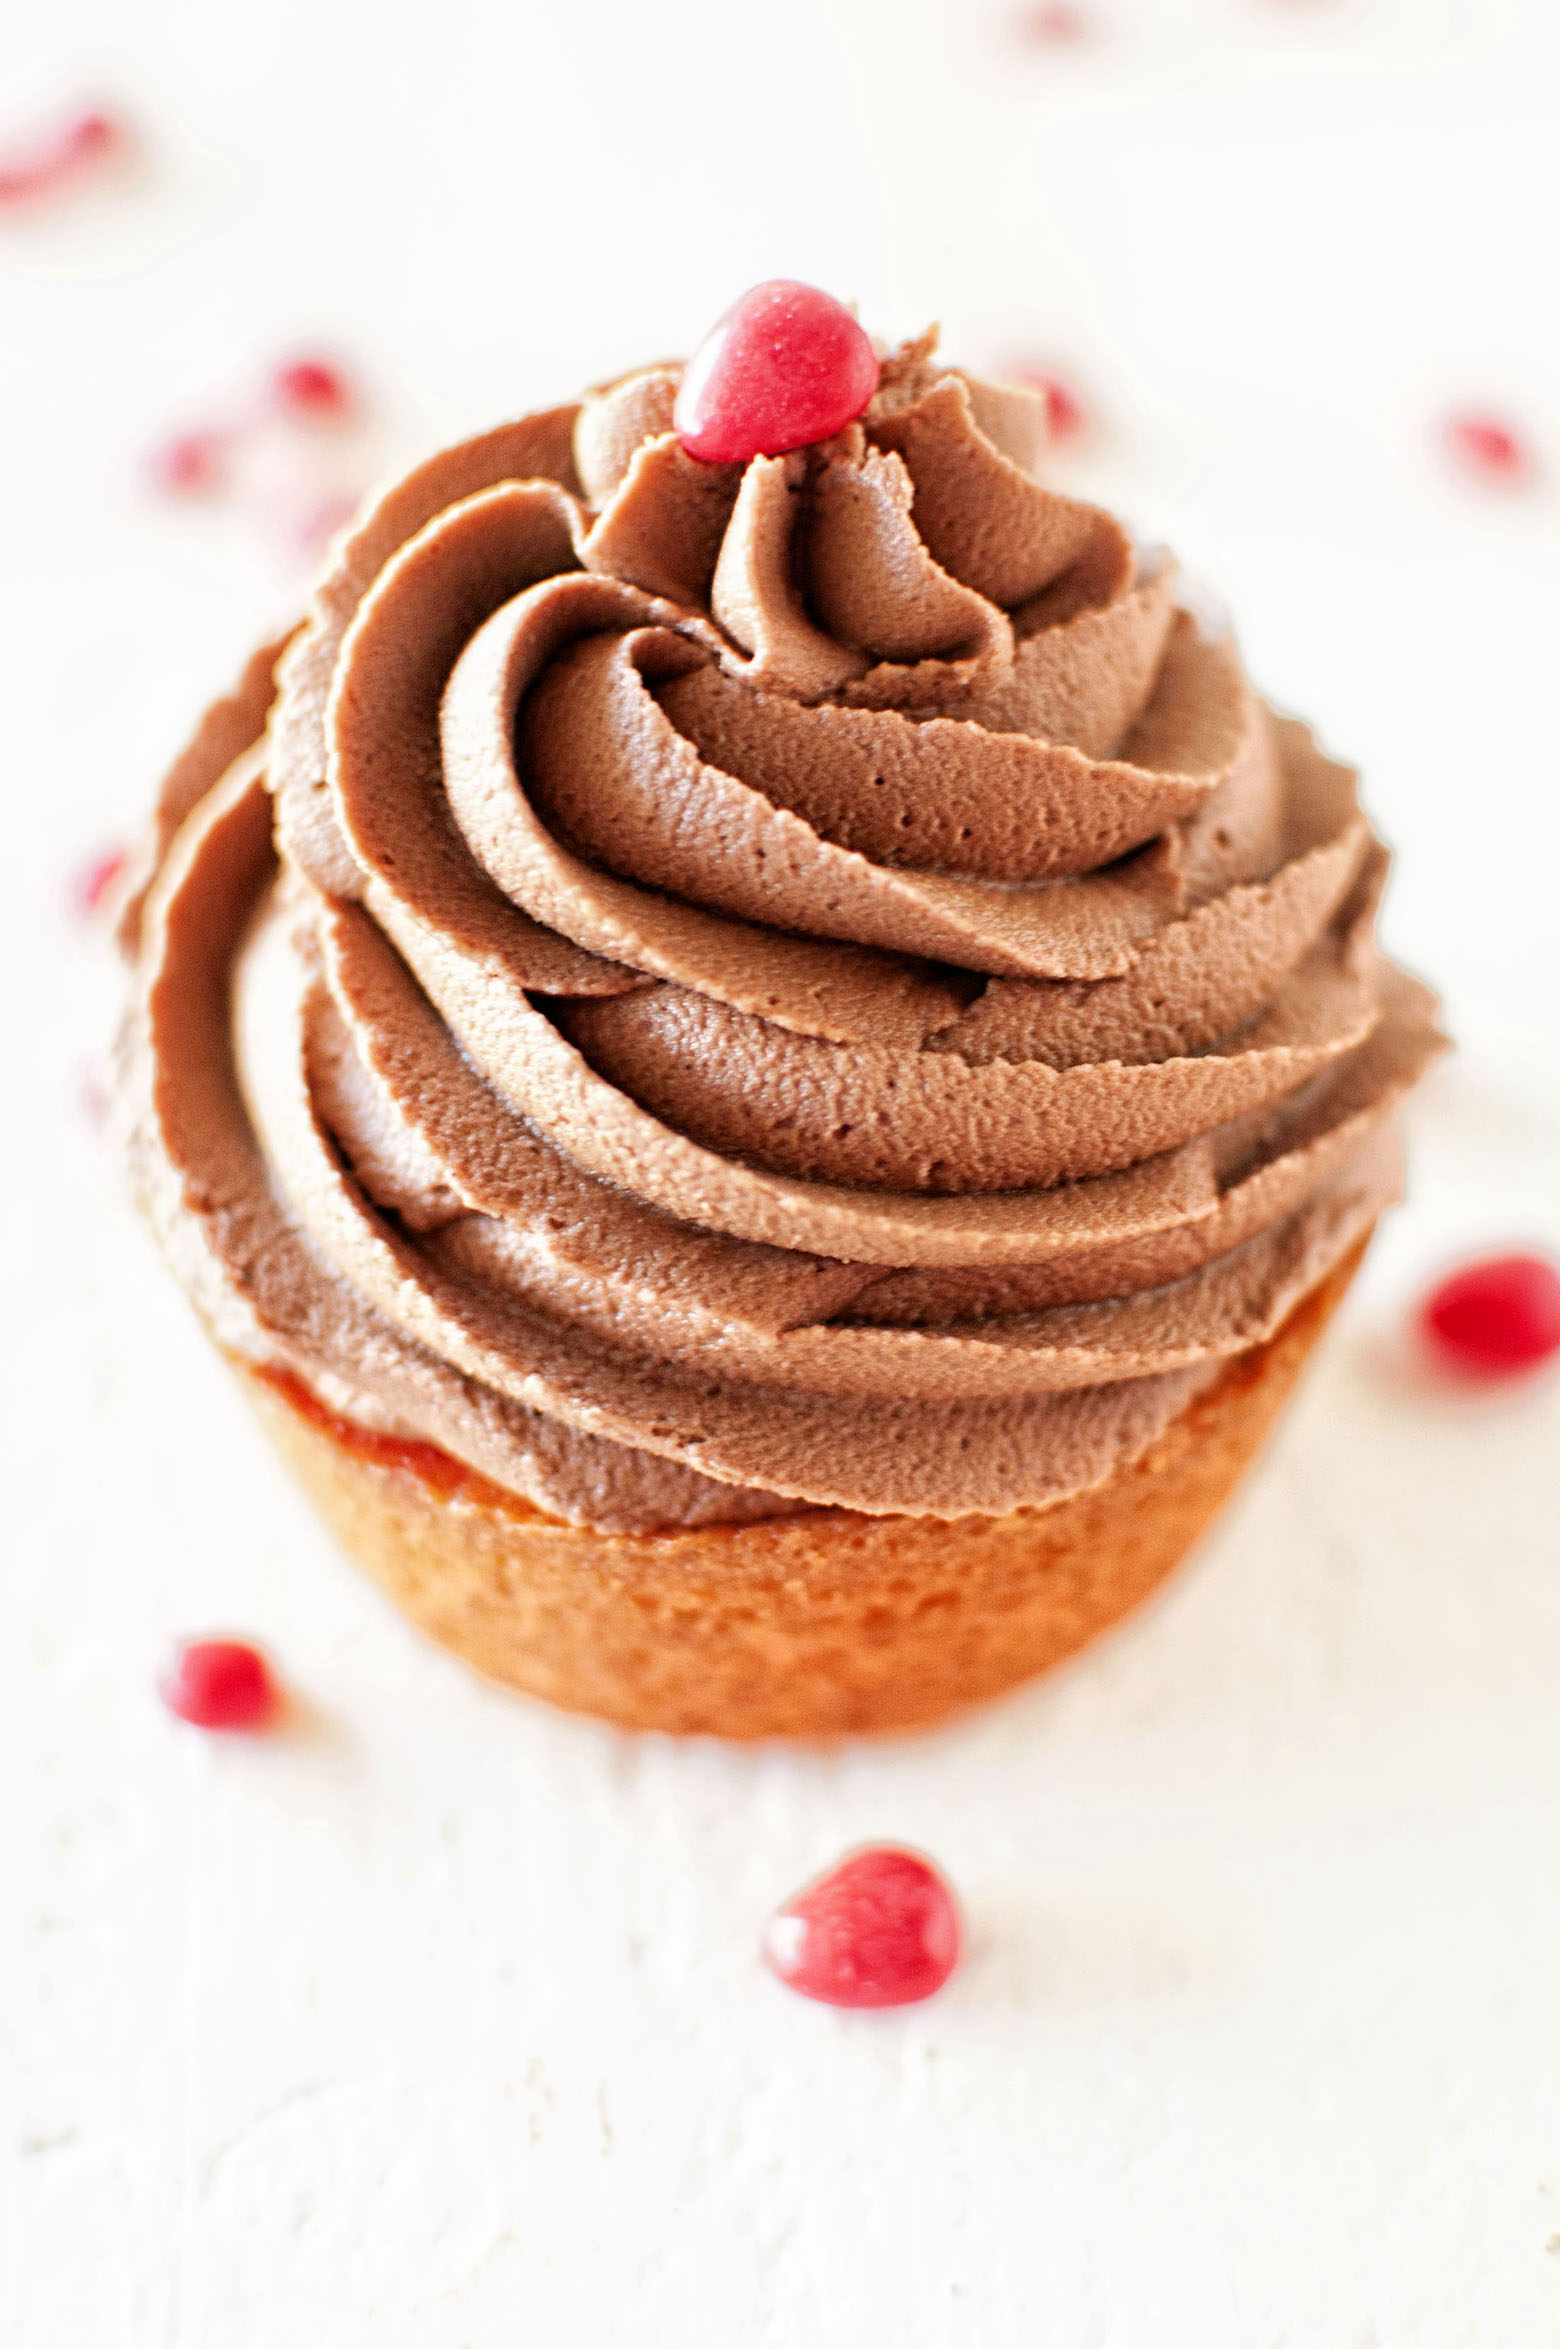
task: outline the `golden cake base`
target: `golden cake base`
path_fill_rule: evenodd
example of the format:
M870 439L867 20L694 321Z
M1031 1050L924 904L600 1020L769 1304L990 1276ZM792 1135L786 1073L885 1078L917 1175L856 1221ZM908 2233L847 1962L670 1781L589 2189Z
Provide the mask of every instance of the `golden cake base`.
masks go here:
M776 1521L629 1535L579 1528L546 1516L430 1446L387 1439L327 1413L298 1381L239 1365L239 1377L293 1472L347 1550L426 1633L492 1680L626 1727L747 1739L913 1729L1010 1688L1070 1655L1144 1599L1183 1557L1223 1504L1265 1437L1365 1252L1361 1246L1305 1300L1271 1341L1234 1360L1142 1457L1094 1490L1048 1506L953 1522L816 1508Z

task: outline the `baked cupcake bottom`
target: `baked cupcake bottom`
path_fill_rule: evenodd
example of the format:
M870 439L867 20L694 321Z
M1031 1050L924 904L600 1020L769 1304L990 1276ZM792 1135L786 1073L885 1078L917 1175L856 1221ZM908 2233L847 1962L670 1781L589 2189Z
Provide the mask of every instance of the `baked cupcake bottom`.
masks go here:
M296 1478L349 1553L426 1633L489 1679L625 1727L748 1739L913 1729L1004 1691L1067 1657L1142 1601L1182 1558L1227 1498L1268 1432L1369 1243L1340 1263L1267 1343L1235 1358L1144 1454L1098 1487L1048 1506L952 1521L817 1508L759 1523L622 1535L549 1518L432 1446L389 1439L328 1413L298 1380L238 1364L239 1377Z

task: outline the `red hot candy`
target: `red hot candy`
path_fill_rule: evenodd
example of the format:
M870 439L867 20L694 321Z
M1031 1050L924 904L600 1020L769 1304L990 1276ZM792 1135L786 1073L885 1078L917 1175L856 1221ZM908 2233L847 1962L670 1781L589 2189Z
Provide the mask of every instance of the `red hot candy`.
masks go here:
M227 451L223 436L213 431L195 431L176 436L154 450L147 464L152 485L159 491L172 497L201 497L211 494L223 484Z
M292 359L276 368L271 381L272 400L281 412L314 420L332 421L347 417L357 406L355 391L344 370L334 362L322 358L305 356Z
M1065 0L1042 0L1042 4L1032 5L1020 11L1017 21L1019 38L1032 43L1060 45L1081 42L1089 36L1089 24L1082 11Z
M1420 1308L1420 1325L1432 1349L1450 1367L1472 1377L1490 1379L1521 1374L1560 1354L1560 1268L1549 1258L1535 1254L1516 1253L1468 1265L1448 1277L1433 1290Z
M99 851L78 868L71 878L68 892L71 909L80 920L94 920L105 911L128 865L129 851L118 845Z
M1089 428L1090 418L1082 398L1066 380L1059 376L1037 368L1022 366L1014 371L1013 380L1041 396L1045 400L1049 438L1054 444L1080 438Z
M946 1983L960 1956L961 1929L958 1908L951 1889L935 1868L918 1854L898 1847L863 1847L803 1889L772 1917L763 1942L766 1962L783 1982L806 1997L840 2007L875 2009L924 2000Z
M1469 411L1449 416L1443 428L1449 452L1467 471L1504 486L1518 486L1527 480L1533 472L1533 459L1525 441L1511 425L1493 414Z
M277 1689L265 1658L250 1644L233 1640L215 1639L185 1642L177 1649L170 1668L159 1684L164 1703L181 1719L208 1730L250 1731L265 1727L278 1707Z
M335 538L354 518L361 501L345 492L321 499L297 515L292 535L296 551L304 560L316 560Z
M124 145L128 136L125 125L112 113L96 110L82 113L59 127L0 153L0 205L25 204L60 191L73 182L79 173Z
M848 309L826 293L794 281L772 280L751 289L724 314L684 370L673 418L680 443L689 455L706 462L745 462L758 455L777 455L830 437L861 414L878 388L879 366L869 338Z

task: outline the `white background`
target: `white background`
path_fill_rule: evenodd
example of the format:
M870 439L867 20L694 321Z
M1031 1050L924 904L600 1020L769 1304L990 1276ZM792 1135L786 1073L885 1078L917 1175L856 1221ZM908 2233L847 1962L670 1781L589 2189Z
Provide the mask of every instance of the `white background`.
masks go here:
M1539 2349L1560 2337L1560 1557L1556 1387L1466 1407L1406 1379L1386 1346L1402 1297L1447 1254L1501 1236L1560 1239L1560 1012L1554 975L1560 399L1554 284L1560 25L1548 0L1097 0L1097 42L1024 50L981 0L382 5L277 0L256 18L183 0L54 0L0 30L0 129L97 90L145 124L143 168L44 218L0 220L0 721L5 797L5 1593L0 1676L0 2339L21 2349L507 2349L521 2343L720 2349L892 2340L908 2349ZM1062 477L1111 500L1231 604L1255 673L1360 762L1398 861L1388 936L1444 986L1465 1049L1418 1115L1416 1190L1277 1450L1193 1570L1136 1624L1054 1681L936 1738L799 1756L623 1739L488 1693L417 1642L333 1553L288 1491L127 1213L80 1101L116 988L104 951L62 909L69 869L133 822L190 715L298 592L275 514L360 470L691 341L745 283L781 271L828 283L890 336L942 319L949 349L974 365L1059 359L1094 390L1106 427ZM786 1998L753 1960L768 1906L853 1839L921 1841L956 1878L972 1923L968 1964L927 2009L846 2019ZM146 447L243 400L278 351L323 340L359 362L376 398L373 430L308 457L273 433L246 456L235 502L185 512L146 490ZM166 1720L150 1689L168 1635L220 1625L263 1638L302 1695L300 1722L273 1743L209 1745ZM1548 466L1520 495L1462 481L1437 449L1435 418L1464 399L1510 409Z

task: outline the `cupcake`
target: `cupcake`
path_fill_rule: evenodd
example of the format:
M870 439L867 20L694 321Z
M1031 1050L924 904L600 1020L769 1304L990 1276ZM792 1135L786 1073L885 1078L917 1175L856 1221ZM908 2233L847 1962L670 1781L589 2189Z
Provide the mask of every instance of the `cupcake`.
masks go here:
M943 364L931 334L881 357L837 304L790 286L740 304L689 371L662 364L444 451L392 486L343 541L302 623L214 706L163 786L144 874L122 923L135 981L122 1052L136 1187L170 1263L294 1472L346 1547L421 1627L490 1678L625 1725L748 1737L910 1727L1000 1691L1064 1657L1143 1598L1188 1550L1255 1454L1401 1183L1394 1112L1439 1045L1428 993L1379 957L1372 931L1386 860L1357 804L1354 776L1254 694L1233 643L1178 604L1175 570L1101 509L1042 486L1043 403Z

